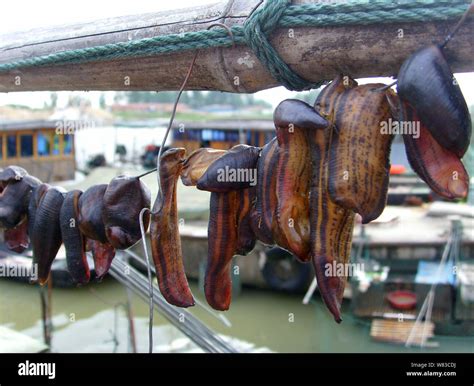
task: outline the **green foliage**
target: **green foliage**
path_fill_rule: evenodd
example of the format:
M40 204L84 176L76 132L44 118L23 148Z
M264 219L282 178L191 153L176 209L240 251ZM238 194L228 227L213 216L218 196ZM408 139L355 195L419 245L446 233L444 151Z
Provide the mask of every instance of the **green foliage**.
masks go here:
M299 92L295 93L294 97L293 98L304 101L305 102L312 106L313 106L314 103L321 90L322 89L312 89L314 90Z
M102 93L100 96L99 102L101 109L105 109L106 107L106 102L105 95Z
M180 102L188 105L193 108L198 108L210 105L219 104L230 105L237 108L257 106L264 108L271 108L271 104L265 101L258 99L252 94L237 94L225 92L203 91L189 91L182 94ZM124 92L117 95L116 101L123 100L129 103L174 103L177 93L175 92Z

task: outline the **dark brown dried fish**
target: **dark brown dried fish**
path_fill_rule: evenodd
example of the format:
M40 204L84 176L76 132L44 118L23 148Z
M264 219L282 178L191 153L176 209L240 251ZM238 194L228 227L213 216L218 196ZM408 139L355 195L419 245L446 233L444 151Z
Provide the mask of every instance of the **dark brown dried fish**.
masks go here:
M74 190L66 193L59 215L62 239L65 247L68 270L75 283L79 285L83 285L88 283L90 279L90 271L85 251L85 239L79 228L79 206L78 204L82 191L78 190Z
M15 174L16 177L8 179L2 181L3 187L0 193L0 227L10 229L16 227L23 219L27 213L30 199L34 188L41 184L40 180L28 175L21 177L17 174ZM11 167L4 170L2 174L10 174L6 171L11 170Z
M4 241L7 248L17 253L22 253L29 246L28 229L28 223L26 215L23 220L15 228L9 229L5 229L4 234Z
M471 129L471 119L468 107L459 86L456 81L443 53L439 46L433 45L416 51L404 62L398 74L397 87L398 94L401 100L415 111L422 124L430 133L433 138L445 149L461 158L465 153L470 143Z
M150 191L142 181L137 177L123 176L117 176L108 185L103 197L103 202L102 219L105 226L105 230L107 238L111 245L117 249L127 249L141 239L141 234L139 220L139 214L143 208L150 208ZM149 214L144 215L144 223L145 231L148 227L149 221Z
M82 234L89 239L95 240L104 244L109 243L105 231L105 226L102 217L104 202L103 198L108 184L101 184L99 185L94 185L83 192L79 199L78 205L79 209L79 228Z
M420 122L420 130L418 139L408 134L403 135L407 157L413 169L428 185L434 192L450 200L463 198L467 197L469 185L469 176L462 162L457 155L441 146L433 137L428 129ZM411 106L404 103L400 109L401 121L415 122L419 122L416 112Z
M256 166L260 151L259 147L250 146L241 144L233 147L210 165L198 181L196 186L198 189L213 192L227 192L233 190L238 190L248 188L256 185Z
M115 256L115 250L110 244L106 243L102 243L96 240L87 239L86 246L86 250L91 251L93 257L94 263L94 267L96 278L99 282L108 272Z
M59 213L64 199L65 192L55 187L50 187L44 194L38 205L35 216L31 238L33 250L33 264L37 264L38 270L38 281L42 286L47 281L52 263L62 243Z

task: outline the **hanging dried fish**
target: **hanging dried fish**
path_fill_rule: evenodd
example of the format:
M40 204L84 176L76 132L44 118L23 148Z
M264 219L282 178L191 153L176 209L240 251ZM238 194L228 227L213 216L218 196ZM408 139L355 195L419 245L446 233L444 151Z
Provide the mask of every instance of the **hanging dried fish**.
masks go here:
M94 267L96 279L99 281L107 274L109 270L116 252L114 248L110 244L106 243L101 243L100 241L89 239L87 239L86 244L86 250L91 251L93 257L94 263Z
M428 185L434 192L448 199L461 199L467 196L469 185L469 176L462 162L456 154L446 149L435 140L428 129L421 122L419 135L416 139L413 135L407 134L403 135L407 157L413 169ZM402 103L400 110L400 118L402 122L419 122L418 116L413 108L406 103Z
M387 125L391 116L390 106L385 95L392 90L382 90L384 84L367 84L343 91L334 103L334 116L335 128L329 150L329 193L333 201L344 208L353 210L361 215L363 223L367 223L378 217L386 206L390 167L390 149L393 138L391 130L383 130L383 124Z
M34 188L33 188L28 207L27 217L28 219L28 234L31 240L33 236L33 231L36 217L36 213L40 203L44 195L51 187L49 184L43 183Z
M325 303L337 322L341 322L340 309L344 290L347 279L345 275L339 275L338 267L346 267L350 256L350 240L347 236L353 222L354 212L343 208L332 201L329 196L328 189L329 180L328 159L328 144L331 136L321 131L314 131L309 134L311 150L312 174L310 189L310 224L311 254L320 292Z
M3 189L0 193L0 227L8 229L14 228L23 220L27 213L30 199L33 189L42 183L34 177L27 175L21 176L16 172L12 172L12 167L9 167L2 172L3 178L1 181Z
M256 197L256 188L254 187L237 191L237 199L239 204L237 222L237 244L235 253L239 255L246 255L254 249L256 242L256 237L252 229L252 225L251 224L252 220L251 216Z
M79 206L78 204L82 191L78 190L74 190L66 193L59 215L62 239L65 247L68 270L75 283L79 285L83 285L88 283L90 279L90 271L85 251L85 239L79 228Z
M185 149L172 148L166 151L161 157L159 170L162 189L156 199L152 209L150 231L152 255L154 260L159 287L164 298L171 304L181 307L194 306L194 300L185 275L182 255L177 206L177 184L185 159Z
M150 208L150 192L148 188L138 177L122 176L117 176L108 185L103 197L104 206L102 212L102 219L105 226L105 230L107 238L111 245L117 249L127 249L141 239L141 234L139 220L139 214L143 208ZM144 215L144 221L145 231L148 227L149 221L149 215Z
M27 171L23 168L15 165L11 165L0 171L0 182L5 183L7 183L14 180L18 181L22 179L26 176L29 175Z
M247 188L253 186L257 183L256 166L261 148L241 144L233 147L210 165L199 180L196 185L198 189L213 192L227 192L233 190L238 190Z
M104 195L107 188L107 184L101 184L99 185L94 185L83 192L79 199L78 205L79 211L79 228L82 234L89 239L96 240L104 244L109 243L105 231L105 227L102 216L104 205Z
M440 47L433 45L419 50L410 56L403 64L398 74L397 87L398 94L401 100L415 111L424 128L428 130L433 138L445 149L455 154L460 158L464 155L470 143L471 129L471 117L466 102Z
M355 213L351 210L345 209L332 201L328 192L329 178L329 145L332 140L332 134L335 129L332 126L323 131L319 130L308 131L308 139L310 146L312 171L310 189L310 225L311 255L321 295L325 303L337 322L341 321L340 309L347 277L345 268L350 258L352 234ZM355 82L344 82L344 77L339 77L322 91L314 106L320 109L320 113L325 115L330 119L334 119L334 109L338 97L347 90L355 86Z
M195 186L199 180L206 171L211 164L225 154L227 150L220 150L209 148L200 148L191 153L185 160L181 174L181 180L184 185L189 186Z
M309 249L309 188L311 172L310 155L310 150L307 139L307 131L318 130L323 130L328 126L328 122L322 117L310 106L302 101L294 100L285 100L279 104L274 113L274 120L279 148L277 166L275 171L276 177L277 217L279 234L276 238L284 238L278 242L302 261L310 260Z
M13 251L17 253L22 253L29 246L28 229L28 222L25 216L24 219L14 228L9 229L5 229L4 234L4 239L5 245L8 249Z
M339 74L334 80L325 87L323 89L319 94L315 102L314 107L320 114L328 118L331 122L334 118L334 107L336 103L337 98L345 91L354 88L359 84L356 81L348 76L346 76Z
M64 199L64 191L52 186L44 194L40 201L35 214L32 234L30 236L32 242L33 252L33 264L37 264L38 270L38 281L41 285L45 284L48 278L51 266L62 243L59 213Z
M237 222L239 206L238 193L235 191L220 193L212 192L210 200L210 215L208 229L208 255L204 285L206 300L211 307L217 310L223 311L228 309L231 301L232 289L231 269L232 259L238 247L238 235Z
M274 138L263 147L259 158L257 162L257 174L256 197L255 209L251 215L251 222L253 231L257 238L259 240L265 244L271 245L274 244L273 233L273 224L277 205L276 188L276 175L274 172L277 166L279 149L277 140Z

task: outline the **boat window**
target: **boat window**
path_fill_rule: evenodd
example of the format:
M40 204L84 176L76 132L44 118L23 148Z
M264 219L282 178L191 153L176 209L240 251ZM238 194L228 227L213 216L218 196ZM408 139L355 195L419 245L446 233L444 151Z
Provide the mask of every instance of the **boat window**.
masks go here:
M51 133L51 135L53 138L53 149L52 154L55 155L59 155L60 153L60 145L59 136L54 134L55 133Z
M27 135L21 135L20 138L20 146L21 156L24 157L29 157L33 156L33 135L29 134Z
M64 142L64 153L65 155L69 155L72 154L72 143L73 139L72 135L66 134L65 134L63 138Z
M207 129L203 129L205 130L202 130L202 140L205 141L211 141L212 139L212 134L213 134L212 130Z
M17 138L15 134L13 134L7 136L7 157L11 157L10 158L18 156L17 155Z
M38 133L37 140L37 151L39 156L48 156L50 153L51 146L50 137L46 135L43 133Z
M60 153L59 138L60 137L53 132L46 133L38 133L37 141L37 145L38 155L40 156L59 155Z

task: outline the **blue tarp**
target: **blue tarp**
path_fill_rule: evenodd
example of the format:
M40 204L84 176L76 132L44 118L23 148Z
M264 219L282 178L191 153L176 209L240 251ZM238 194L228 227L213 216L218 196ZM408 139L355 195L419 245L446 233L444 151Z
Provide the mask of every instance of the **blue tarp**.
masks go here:
M432 284L437 283L444 284L448 284L455 285L455 278L453 266L453 262L451 260L446 262L438 273L439 266L439 262L435 262L419 261L417 273L415 280L416 283Z

